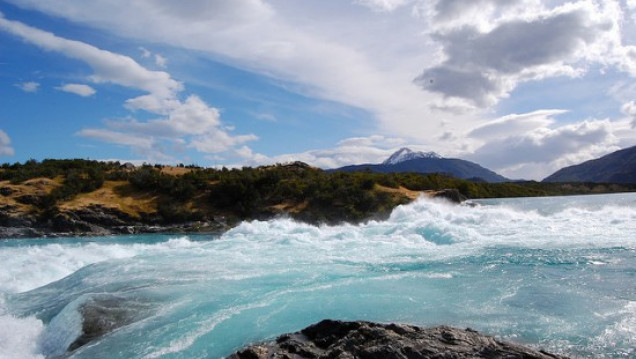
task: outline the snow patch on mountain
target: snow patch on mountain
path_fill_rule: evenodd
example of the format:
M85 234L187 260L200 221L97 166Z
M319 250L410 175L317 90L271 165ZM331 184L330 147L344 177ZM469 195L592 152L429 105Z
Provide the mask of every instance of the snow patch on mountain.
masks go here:
M405 161L422 158L428 158L441 159L441 156L434 152L429 152L413 151L408 148L401 148L393 154L381 164L386 165L394 165Z

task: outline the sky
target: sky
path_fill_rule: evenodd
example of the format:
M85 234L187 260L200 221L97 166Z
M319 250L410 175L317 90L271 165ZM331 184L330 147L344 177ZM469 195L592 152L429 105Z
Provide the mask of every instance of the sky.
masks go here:
M636 145L636 0L332 0L310 1L276 0L90 0L0 0L0 163L53 158L72 158L208 166L256 166L300 160L322 168L382 161L400 147L436 152L442 156L470 160L510 178L540 180L558 169Z

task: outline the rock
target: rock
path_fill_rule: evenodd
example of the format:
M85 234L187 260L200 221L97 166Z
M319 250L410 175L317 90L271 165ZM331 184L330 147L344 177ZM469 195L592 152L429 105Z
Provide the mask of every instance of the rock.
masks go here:
M325 320L295 333L282 335L274 341L247 347L231 355L227 359L270 359L281 358L298 359L302 358L329 359L333 358L384 359L441 359L445 358L452 359L484 358L493 359L553 359L566 357L535 350L531 348L498 340L492 337L483 335L471 329L464 330L443 326L425 329L414 326L395 324L381 324L361 321L351 322Z
M0 226L0 239L15 238L33 238L40 237L44 235L43 233L34 228L22 227L4 227Z
M5 205L0 207L0 226L7 227L28 227L33 226L36 220L32 215L24 213L19 213L19 210L17 206Z
M0 187L0 195L4 196L6 197L11 195L16 192L16 190L10 187L6 187Z
M82 317L82 331L80 336L68 346L68 351L72 351L124 326L131 324L146 317L151 307L151 303L135 301L113 295L97 295L80 307L79 311Z
M74 216L81 221L105 227L124 226L130 223L134 223L136 221L131 216L116 209L98 205L92 205L87 207L70 212L67 214Z
M32 205L36 205L36 206L40 203L41 199L41 197L33 195L23 195L15 198L16 201L23 204Z
M109 235L113 233L107 229L95 224L76 219L77 218L74 214L60 213L51 220L51 228L58 233L80 234L95 235Z
M468 198L462 194L456 189L442 189L444 190L440 190L436 191L430 193L431 197L436 198L443 198L455 203L461 203L467 200Z

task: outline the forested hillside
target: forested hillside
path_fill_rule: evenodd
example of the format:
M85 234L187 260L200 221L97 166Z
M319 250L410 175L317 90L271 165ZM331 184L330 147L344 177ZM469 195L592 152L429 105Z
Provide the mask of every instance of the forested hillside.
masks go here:
M213 169L194 166L175 166L147 165L136 167L115 162L77 160L47 160L1 165L0 170L0 227L41 229L45 232L107 234L175 230L224 230L245 219L265 219L283 215L314 224L348 222L355 223L369 219L386 217L396 205L410 202L424 191L454 189L466 198L479 198L536 196L623 191L633 190L633 187L613 185L524 183L476 183L439 174L344 172L327 172L300 162L255 168L227 169Z

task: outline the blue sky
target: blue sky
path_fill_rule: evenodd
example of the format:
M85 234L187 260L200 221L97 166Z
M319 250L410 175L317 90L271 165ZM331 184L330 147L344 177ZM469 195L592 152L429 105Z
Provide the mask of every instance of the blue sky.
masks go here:
M301 160L325 169L350 164L380 162L401 146L472 160L511 178L540 179L559 168L636 144L636 1L458 0L328 0L312 2L277 0L195 0L183 3L166 0L123 1L119 0L0 0L0 162L21 162L28 159L71 158L227 166L254 165Z

